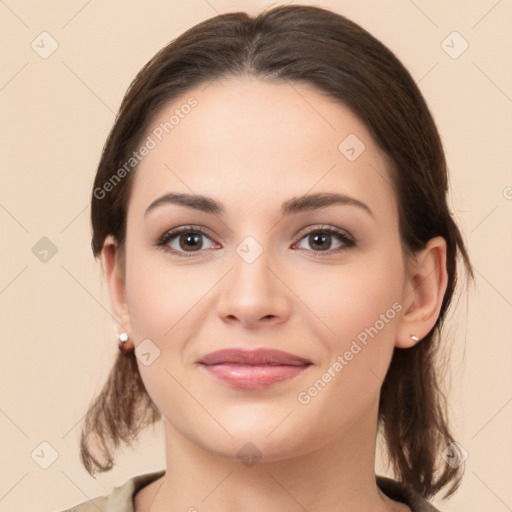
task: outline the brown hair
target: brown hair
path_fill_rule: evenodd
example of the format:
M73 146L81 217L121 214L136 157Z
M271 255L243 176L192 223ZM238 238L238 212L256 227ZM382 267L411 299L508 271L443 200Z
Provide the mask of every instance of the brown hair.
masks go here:
M241 12L219 15L192 27L157 53L139 72L126 93L114 125L105 144L95 179L91 209L93 254L99 257L106 235L114 235L121 255L124 249L127 207L134 170L112 187L105 201L99 191L128 160L148 130L149 124L162 107L178 96L199 85L216 79L246 75L268 80L300 82L309 84L351 109L365 124L377 143L392 163L392 179L399 207L401 240L406 251L420 250L434 236L443 236L447 243L448 284L439 316L433 329L421 342L408 349L396 348L381 390L379 424L383 432L390 461L398 478L427 498L449 484L448 497L460 486L462 466L455 468L445 463L437 472L438 457L443 449L453 441L447 422L445 399L441 388L434 357L439 351L441 325L451 302L457 278L457 258L460 253L471 278L473 273L464 243L447 205L448 182L445 158L440 138L429 110L415 82L394 54L364 29L346 18L326 9L309 6L278 6L253 17ZM112 469L115 450L121 442L130 444L141 430L162 417L143 386L133 352L126 354L119 353L106 384L87 412L80 443L82 461L89 474Z

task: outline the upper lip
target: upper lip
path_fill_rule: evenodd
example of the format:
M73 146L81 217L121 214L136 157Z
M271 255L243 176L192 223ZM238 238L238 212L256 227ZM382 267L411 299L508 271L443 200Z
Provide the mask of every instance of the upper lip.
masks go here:
M245 350L237 348L228 348L218 351L212 352L202 357L198 362L206 365L225 364L270 365L291 365L295 366L313 364L308 359L294 355L290 353L274 349L269 349L263 348L255 350Z

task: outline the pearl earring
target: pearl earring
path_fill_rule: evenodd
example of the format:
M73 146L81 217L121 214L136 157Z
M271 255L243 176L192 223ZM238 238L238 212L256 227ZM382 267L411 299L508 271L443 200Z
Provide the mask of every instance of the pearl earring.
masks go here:
M415 335L411 335L410 338L412 341L417 342L419 341L419 338Z
M130 352L132 350L127 347L127 343L126 342L128 341L129 337L127 333L124 332L119 335L118 347L121 352L126 353Z

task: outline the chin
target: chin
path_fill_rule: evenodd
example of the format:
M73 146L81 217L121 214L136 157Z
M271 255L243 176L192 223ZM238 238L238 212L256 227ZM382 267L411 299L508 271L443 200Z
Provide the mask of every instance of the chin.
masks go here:
M292 414L283 421L291 409L278 419L252 415L238 418L236 422L220 421L233 436L224 435L218 431L205 434L200 441L202 445L209 444L204 447L224 457L235 457L239 458L245 454L254 455L264 461L273 461L295 457L309 452L315 444L308 429L293 423Z

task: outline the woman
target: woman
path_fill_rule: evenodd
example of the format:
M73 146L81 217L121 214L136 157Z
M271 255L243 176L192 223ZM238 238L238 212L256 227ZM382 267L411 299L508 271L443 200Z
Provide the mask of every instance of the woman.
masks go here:
M458 255L473 275L463 240L447 206L447 170L439 134L417 86L397 58L369 33L347 19L326 9L298 5L277 7L252 18L244 13L223 14L198 24L161 50L138 74L124 98L98 167L92 198L93 254L102 260L119 335L120 353L102 392L91 405L82 430L81 458L90 475L111 469L119 443L130 444L142 429L162 418L165 432L166 469L132 478L110 494L78 505L74 511L252 510L435 511L428 499L443 489L449 497L459 486L463 464L446 464L440 454L453 444L434 358L442 341L441 326L455 289ZM376 433L381 432L397 480L375 474Z

